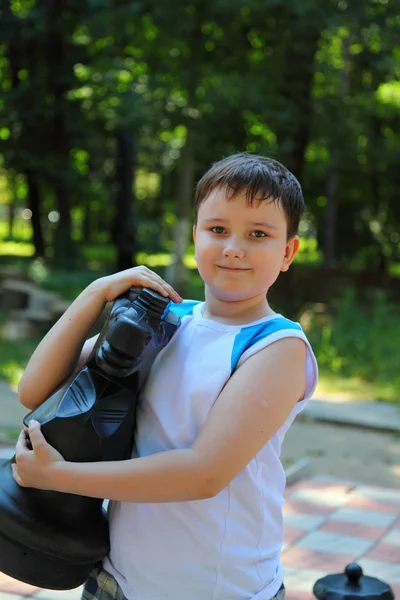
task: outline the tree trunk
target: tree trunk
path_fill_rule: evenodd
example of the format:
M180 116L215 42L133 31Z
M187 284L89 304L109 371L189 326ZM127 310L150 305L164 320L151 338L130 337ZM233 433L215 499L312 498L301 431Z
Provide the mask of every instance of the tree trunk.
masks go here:
M116 133L116 150L117 154L116 163L116 178L118 186L118 190L116 198L115 214L113 230L113 240L117 251L116 268L119 271L132 267L135 263L134 257L136 248L135 248L133 228L134 228L134 199L133 188L135 155L134 150L134 145L129 131L125 129L119 129Z
M45 248L40 216L40 197L37 173L36 173L25 164L18 161L14 166L17 170L25 174L28 190L28 206L32 213L32 222L33 242L35 249L35 256L44 256L45 252ZM19 70L26 64L23 61L24 56L28 55L27 62L31 77L34 78L35 74L35 61L32 52L32 42L24 40L17 25L13 25L13 29L18 31L18 35L8 46L8 57L10 65L12 88L14 90L20 87L20 81L18 75ZM23 124L24 136L25 140L32 144L35 139L35 135L41 135L37 130L33 131L28 119L24 119L23 111L20 116ZM10 236L12 235L13 222L16 206L15 193L10 208L9 226ZM15 19L11 11L9 2L6 2L5 11L8 19Z
M13 240L13 230L15 218L16 208L16 200L14 192L11 200L8 209L9 207L8 218L8 237Z
M97 212L95 213L91 210L90 205L90 198L84 200L84 213L81 228L82 239L84 242L89 244L94 242L96 238L97 228Z
M33 241L35 248L35 257L44 257L45 253L45 246L42 228L40 210L40 195L38 182L35 174L31 171L27 171L26 175L28 190L28 206L32 213L32 221Z
M326 193L327 203L324 214L324 230L323 245L322 249L324 258L324 266L332 268L336 266L337 262L336 234L337 226L337 220L339 201L339 178L337 166L337 160L333 157L331 160L331 169L326 182ZM337 154L335 150L333 154Z
M370 187L373 200L373 213L379 221L382 213L388 213L387 206L383 203L380 185L379 159L377 155L382 147L382 140L381 121L379 115L373 114L370 118L368 153ZM376 261L376 267L382 278L382 283L387 275L389 267L389 259L384 253L384 249L381 241L378 246L378 253ZM373 81L374 89L378 88L379 82L376 75ZM369 59L372 63L372 57L369 56Z
M339 93L338 94L338 106L334 111L332 124L336 127L331 133L330 152L331 156L329 169L326 184L326 193L327 203L324 215L324 225L322 250L324 258L324 266L329 267L335 267L338 261L337 240L337 229L338 213L340 201L340 171L341 149L345 146L347 133L346 124L346 108L345 101L348 94L349 84L349 49L351 42L351 38L347 37L343 43L343 67L341 72ZM341 127L337 128L337 123L341 123Z
M312 104L311 93L314 74L314 58L318 47L318 43L322 27L314 28L304 19L304 27L300 21L292 24L293 32L287 45L285 67L282 77L283 83L279 92L286 100L286 113L290 112L292 118L278 121L276 127L278 146L287 149L283 154L282 159L286 165L297 178L301 179L310 132L312 112Z
M52 124L52 145L55 162L55 171L52 178L53 187L55 194L60 218L54 242L54 261L58 264L65 266L72 264L76 258L77 250L71 235L71 220L70 191L68 187L69 145L66 117L68 110L66 95L68 90L66 80L70 74L67 65L67 57L66 36L62 34L63 11L66 5L66 0L48 0L47 29L48 34L47 59L49 67L48 76L48 90L54 97L54 108Z
M8 206L8 238L13 240L13 233L14 223L17 205L15 190L14 177L7 173L7 185L10 190L11 196L10 202Z
M174 248L172 262L167 272L167 278L169 283L183 296L185 293L188 272L184 264L184 257L186 253L191 229L191 212L193 196L195 165L195 161L193 149L193 135L189 129L188 131L186 143L181 153L178 172L177 203L177 221L175 226L174 241Z

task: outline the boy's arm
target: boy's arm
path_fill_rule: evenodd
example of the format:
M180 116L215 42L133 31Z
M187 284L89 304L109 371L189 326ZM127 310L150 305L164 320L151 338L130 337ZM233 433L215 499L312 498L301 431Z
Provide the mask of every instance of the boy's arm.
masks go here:
M42 340L33 354L18 385L18 390L20 401L23 405L32 410L46 400L51 394L64 385L71 376L75 372L85 363L93 347L97 337L92 338L84 345L85 341L107 302L112 302L120 295L134 286L149 287L177 302L181 301L180 296L157 274L143 266L139 266L97 280L90 284L75 300Z
M88 286L77 298L44 337L32 355L18 385L18 390L20 402L31 410L37 407L59 388L63 386L76 368L78 363L83 365L95 343L96 338L87 341L84 352L82 351L86 339L91 329L103 310L105 303L95 288Z
M303 397L305 392L305 368L306 346L302 340L295 338L287 338L273 343L245 361L232 376L218 398L202 430L191 448L168 451L125 461L97 463L72 463L63 461L60 455L56 456L41 434L38 426L31 427L30 436L34 451L29 451L25 445L23 433L20 437L14 476L18 484L96 497L131 502L170 502L193 500L215 496L242 471L286 420L297 401Z

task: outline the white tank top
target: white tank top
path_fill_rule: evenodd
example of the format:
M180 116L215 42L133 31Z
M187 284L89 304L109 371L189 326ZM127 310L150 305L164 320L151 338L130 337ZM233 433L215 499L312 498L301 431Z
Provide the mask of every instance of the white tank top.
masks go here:
M317 364L313 353L300 325L275 314L244 326L225 325L202 317L202 302L185 301L170 308L181 317L181 325L166 348L159 354L153 365L138 406L135 456L144 456L173 449L190 447L202 428L214 403L233 371L249 357L272 342L285 337L299 337L307 343L306 396L297 403L285 423L238 476L215 497L196 501L169 503L139 503L111 502L109 507L111 549L109 557L104 561L104 568L116 578L128 600L268 600L276 594L283 580L280 552L283 542L283 524L282 511L285 476L279 456L284 435L297 414L302 410L314 391L317 381Z

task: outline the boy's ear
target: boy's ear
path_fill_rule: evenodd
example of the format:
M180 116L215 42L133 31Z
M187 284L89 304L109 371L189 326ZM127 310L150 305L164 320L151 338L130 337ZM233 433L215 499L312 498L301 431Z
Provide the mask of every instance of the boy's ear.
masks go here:
M295 256L299 248L300 242L299 236L295 235L288 241L286 246L285 253L281 268L282 272L288 271L289 268L294 259Z
M196 225L193 225L193 240L195 244L196 242Z

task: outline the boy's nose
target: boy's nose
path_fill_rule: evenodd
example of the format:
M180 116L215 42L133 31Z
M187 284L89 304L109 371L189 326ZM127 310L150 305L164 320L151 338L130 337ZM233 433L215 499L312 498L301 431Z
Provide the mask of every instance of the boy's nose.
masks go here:
M243 249L236 245L229 245L224 248L223 253L224 257L229 258L243 258L245 254L245 252Z

